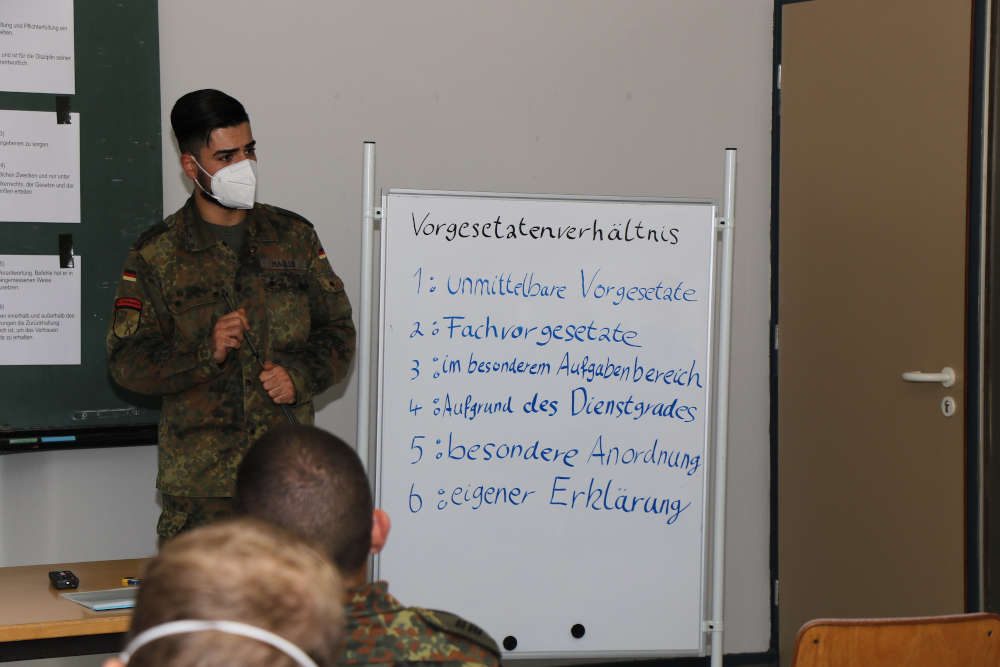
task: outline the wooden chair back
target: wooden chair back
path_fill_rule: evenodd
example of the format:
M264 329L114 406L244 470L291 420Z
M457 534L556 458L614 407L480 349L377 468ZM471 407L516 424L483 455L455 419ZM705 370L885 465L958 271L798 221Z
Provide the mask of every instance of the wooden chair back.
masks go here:
M1000 666L1000 615L984 613L945 616L877 619L820 619L808 622L800 630L797 637L792 665L798 667L957 667Z

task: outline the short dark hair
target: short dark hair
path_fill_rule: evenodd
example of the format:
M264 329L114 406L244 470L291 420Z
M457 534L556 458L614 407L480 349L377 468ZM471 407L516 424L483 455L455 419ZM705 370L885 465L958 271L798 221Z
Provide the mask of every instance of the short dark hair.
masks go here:
M186 93L176 101L171 112L170 119L174 134L182 153L195 153L203 146L208 144L210 135L213 130L224 127L233 127L249 121L248 113L239 101L223 92L213 89L204 89Z
M366 563L371 546L373 500L366 473L356 451L336 436L313 426L285 424L272 429L249 449L237 471L234 505L237 512L271 521L318 545L345 574L354 573Z

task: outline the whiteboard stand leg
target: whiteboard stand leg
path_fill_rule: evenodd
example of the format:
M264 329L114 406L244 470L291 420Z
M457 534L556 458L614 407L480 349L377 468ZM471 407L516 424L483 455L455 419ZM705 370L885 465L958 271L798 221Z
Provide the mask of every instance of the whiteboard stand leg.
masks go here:
M716 453L714 471L714 512L712 550L712 594L711 619L707 625L711 635L711 667L723 667L723 618L724 596L726 495L727 473L729 373L730 359L734 213L734 201L736 170L736 148L727 148L725 154L725 171L722 219L719 224L722 240L722 256L720 288L718 385L716 412Z
M365 141L363 151L363 185L361 271L361 306L358 321L358 343L357 347L359 387L357 421L357 452L366 470L368 470L370 453L369 430L371 399L371 350L372 346L371 325L373 281L373 244L375 217L374 197L375 193L375 142Z

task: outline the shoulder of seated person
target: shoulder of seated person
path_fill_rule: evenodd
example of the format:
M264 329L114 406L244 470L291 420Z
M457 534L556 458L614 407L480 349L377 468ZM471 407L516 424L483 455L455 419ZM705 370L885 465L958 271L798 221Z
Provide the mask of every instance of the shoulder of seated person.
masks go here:
M411 608L410 610L417 614L430 626L436 630L464 639L473 643L496 656L500 655L499 647L493 638L484 630L477 625L455 614L445 611L421 608Z

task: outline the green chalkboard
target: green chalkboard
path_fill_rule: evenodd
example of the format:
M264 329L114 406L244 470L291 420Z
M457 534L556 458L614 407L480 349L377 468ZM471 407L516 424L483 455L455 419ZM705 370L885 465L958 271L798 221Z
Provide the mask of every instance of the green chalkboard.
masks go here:
M73 252L81 257L81 364L77 366L0 366L0 451L10 451L37 434L77 434L76 444L97 438L102 445L141 439L149 443L158 415L158 400L131 395L117 387L107 375L104 341L117 283L128 248L142 231L162 219L161 148L157 0L78 0L75 5L76 94L62 97L50 94L0 93L0 109L52 112L55 123L58 105L80 115L81 224L0 222L0 254L59 255L59 235L72 234Z

